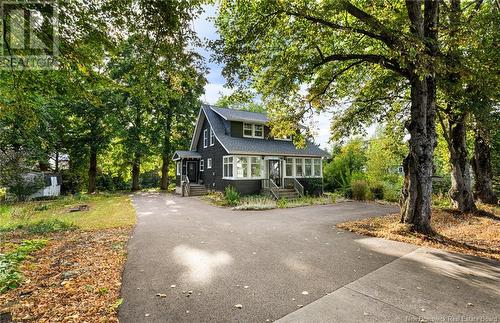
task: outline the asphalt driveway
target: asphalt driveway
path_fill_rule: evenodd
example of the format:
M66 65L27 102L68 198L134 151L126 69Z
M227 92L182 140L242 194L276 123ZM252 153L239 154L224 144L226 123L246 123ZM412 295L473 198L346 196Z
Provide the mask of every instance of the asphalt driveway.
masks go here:
M307 305L371 273L378 273L377 269L384 268L396 260L417 250L416 246L361 236L337 229L334 224L348 220L391 213L397 211L393 206L386 206L369 203L347 202L333 205L263 211L235 211L214 207L198 198L183 198L172 195L152 193L143 193L135 196L134 201L138 217L138 223L128 245L128 258L123 278L122 295L124 300L119 312L120 322L208 322L263 322L277 320L293 312L299 314L290 321L301 321L300 314L309 315ZM344 310L358 302L350 296L352 301L342 306ZM490 301L494 302L498 300L493 296L488 295ZM343 295L342 300L347 301L350 297ZM321 312L321 306L313 313ZM398 310L397 314L408 313ZM304 322L315 320L305 318ZM342 303L332 299L337 305ZM316 321L323 321L320 316Z

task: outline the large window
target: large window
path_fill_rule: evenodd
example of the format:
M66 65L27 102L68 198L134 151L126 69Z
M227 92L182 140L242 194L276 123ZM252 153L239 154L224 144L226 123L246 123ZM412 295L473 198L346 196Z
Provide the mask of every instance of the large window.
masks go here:
M250 157L251 161L251 177L253 178L260 177L261 175L261 159L258 157Z
M213 146L214 144L214 132L212 128L210 128L210 146Z
M262 158L258 156L227 156L223 158L223 177L230 179L258 179L262 178L262 169L263 171L262 162Z
M203 138L204 148L208 147L208 129L205 129L203 133Z
M322 165L322 163L321 159L315 159L313 160L314 164L314 176L317 177L321 177L322 173L321 169Z
M285 175L285 176L289 177L293 177L293 158L286 158Z
M264 138L264 126L262 125L255 124L243 123L243 135L244 137L257 138Z
M303 159L301 158L295 158L295 177L303 177Z
M312 160L310 159L304 159L305 171L305 177L311 177L313 172L312 171Z
M236 174L237 178L245 178L249 177L248 168L248 157L237 157L236 160Z
M233 157L231 156L225 156L227 157L223 157L223 177L226 178L232 178L233 176Z

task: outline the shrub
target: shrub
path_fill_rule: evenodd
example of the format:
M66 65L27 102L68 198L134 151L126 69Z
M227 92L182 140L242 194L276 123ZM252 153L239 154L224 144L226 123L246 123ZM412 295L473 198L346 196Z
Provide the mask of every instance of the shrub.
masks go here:
M383 192L384 200L391 202L398 202L401 194L401 185L397 184L388 183L384 182L383 187Z
M227 205L232 206L236 206L240 201L240 194L230 185L225 188L224 196L226 204Z
M384 187L382 183L378 182L374 183L375 184L370 185L370 190L374 199L378 200L382 200L384 197Z
M276 204L278 208L286 208L288 205L288 201L286 199L282 198L278 199L280 200L277 200Z
M367 199L369 190L367 182L364 180L357 179L352 181L351 182L352 199L359 200L363 201Z

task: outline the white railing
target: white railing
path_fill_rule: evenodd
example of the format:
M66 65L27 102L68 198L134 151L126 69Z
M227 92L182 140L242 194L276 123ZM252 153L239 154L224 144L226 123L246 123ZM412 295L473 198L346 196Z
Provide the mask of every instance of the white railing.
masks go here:
M182 175L181 178L181 182L182 196L190 196L190 181L188 176L186 175Z
M294 188L301 197L305 196L304 195L304 188L302 184L295 178L293 178L293 182Z

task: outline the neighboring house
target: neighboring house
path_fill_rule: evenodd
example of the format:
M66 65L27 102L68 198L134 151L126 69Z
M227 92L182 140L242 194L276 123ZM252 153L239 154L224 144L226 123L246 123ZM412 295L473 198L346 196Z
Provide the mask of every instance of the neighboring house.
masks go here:
M48 197L55 197L60 195L61 191L61 182L62 184L61 176L57 174L48 173L40 172L41 173L36 172L27 173L24 177L28 181L35 181L35 179L39 179L44 181L44 187L39 190L30 196L30 199Z
M199 113L191 144L190 151L176 151L172 159L176 162L176 192L180 194L196 195L196 193L202 193L207 189L221 191L230 185L243 195L265 193L271 194L275 197L292 197L305 194L317 194L322 192L322 158L327 158L329 154L312 143L308 141L304 149L297 149L290 138L277 139L271 137L268 125L269 120L265 114L244 111L203 105Z

